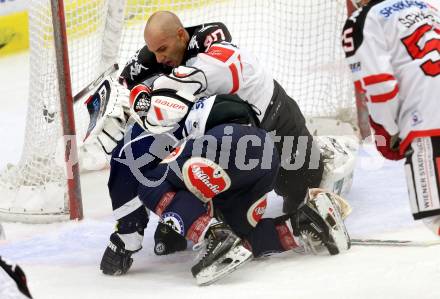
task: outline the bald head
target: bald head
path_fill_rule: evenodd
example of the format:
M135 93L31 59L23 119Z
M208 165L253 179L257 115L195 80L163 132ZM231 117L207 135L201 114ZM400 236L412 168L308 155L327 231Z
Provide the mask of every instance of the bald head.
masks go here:
M174 13L167 11L158 11L151 15L146 24L144 32L144 36L145 42L149 50L154 53L158 62L169 66L176 67L180 65L183 59L189 40L189 35L183 26L179 18Z
M179 18L174 13L167 11L159 11L152 14L149 18L145 27L144 33L145 41L149 37L159 34L169 36L175 34L179 28L184 28Z

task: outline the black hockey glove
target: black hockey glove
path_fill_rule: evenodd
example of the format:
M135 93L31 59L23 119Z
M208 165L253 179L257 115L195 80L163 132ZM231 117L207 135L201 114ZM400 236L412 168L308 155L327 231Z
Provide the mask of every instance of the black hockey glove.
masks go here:
M19 291L26 296L30 298L32 298L28 288L27 283L26 277L22 269L17 265L10 264L5 261L0 257L0 271L5 271L15 282Z
M134 251L126 250L124 243L115 231L110 237L110 243L106 249L103 256L101 261L100 268L104 274L109 275L122 275L126 273L130 268L134 260L131 258L132 254L140 250L141 248Z
M176 232L169 226L161 222L159 222L154 235L155 246L154 247L154 251L156 255L165 255L184 250L187 248L187 240L181 235Z

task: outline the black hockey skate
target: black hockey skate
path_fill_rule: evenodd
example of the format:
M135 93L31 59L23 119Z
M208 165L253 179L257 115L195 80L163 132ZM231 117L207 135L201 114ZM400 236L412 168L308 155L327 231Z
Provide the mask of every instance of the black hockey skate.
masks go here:
M312 199L308 197L304 203L290 219L292 226L294 235L299 236L303 246L306 252L310 252L314 254L319 254L326 248L331 255L339 254L342 251L348 250L351 246L350 239L336 203L334 203L329 194L323 192Z
M247 262L251 260L252 253L242 245L241 239L233 233L229 226L222 222L218 222L210 226L205 234L206 248L206 252L196 265L191 268L192 275L195 277L199 285L208 285L216 281L235 270Z

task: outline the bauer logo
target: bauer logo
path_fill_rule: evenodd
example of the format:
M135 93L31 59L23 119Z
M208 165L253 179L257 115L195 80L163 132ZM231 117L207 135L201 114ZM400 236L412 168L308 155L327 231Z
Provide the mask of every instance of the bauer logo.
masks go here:
M170 108L178 110L185 111L187 108L187 106L183 104L180 103L180 101L165 97L162 98L158 97L154 96L156 97L153 100L154 104L157 104L163 107L164 108Z

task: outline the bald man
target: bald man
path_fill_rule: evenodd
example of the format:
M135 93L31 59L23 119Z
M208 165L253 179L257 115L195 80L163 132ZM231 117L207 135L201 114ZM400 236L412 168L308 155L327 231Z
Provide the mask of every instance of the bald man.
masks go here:
M231 42L231 36L226 26L221 23L210 23L184 28L178 17L173 13L166 11L160 11L155 13L148 19L144 32L144 37L146 44L130 59L120 75L119 82L131 90L137 84L145 81L152 82L158 75L165 74L169 74L173 68L182 65L187 65L189 61L200 53L205 53L212 43L217 43L222 41Z
M147 47L155 54L157 62L173 68L178 67L183 62L185 51L188 46L189 39L190 37L188 31L184 29L184 28L177 16L169 12L163 11L165 12L157 12L150 17L144 31L144 38L147 43Z
M235 94L252 106L262 128L277 135L275 139L277 149L282 159L282 167L277 178L275 189L276 193L284 198L283 210L287 213L295 213L299 205L304 201L308 188L320 187L324 165L319 150L305 124L305 119L296 102L286 94L284 90L253 54L231 43L231 36L223 23L211 23L185 28L177 16L169 11L160 11L153 14L148 20L144 30L145 46L139 50L122 71L119 82L131 90L135 86L140 83L148 85L159 75L168 74L175 68L181 65L189 66L201 70L206 77L207 86L202 86L203 92L199 93L200 97L222 94ZM157 230L155 235L156 243L161 245L160 241L163 236L161 230ZM186 248L186 242L171 249L171 252ZM165 253L169 253L165 246L156 246ZM218 111L220 118L223 111ZM285 138L287 135L294 138Z

